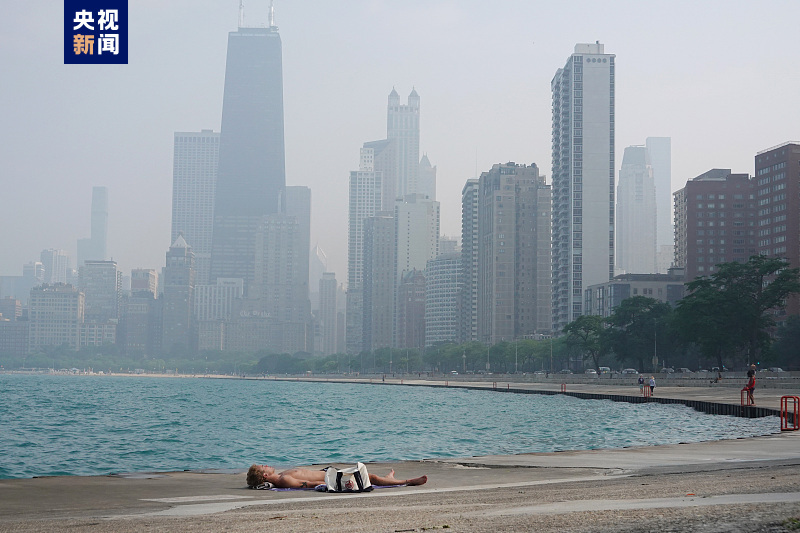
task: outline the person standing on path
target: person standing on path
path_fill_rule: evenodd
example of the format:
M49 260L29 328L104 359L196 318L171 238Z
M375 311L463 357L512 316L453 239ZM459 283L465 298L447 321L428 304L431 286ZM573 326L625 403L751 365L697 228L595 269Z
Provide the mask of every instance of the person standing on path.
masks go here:
M655 384L655 380L654 376L651 376L649 380L649 385L651 392L651 396L654 392Z
M640 391L641 394L643 391L644 383L644 379L643 375L640 374L638 378L638 383Z
M748 381L746 385L741 391L747 391L748 405L755 405L754 399L755 377L755 365L752 365L747 373Z

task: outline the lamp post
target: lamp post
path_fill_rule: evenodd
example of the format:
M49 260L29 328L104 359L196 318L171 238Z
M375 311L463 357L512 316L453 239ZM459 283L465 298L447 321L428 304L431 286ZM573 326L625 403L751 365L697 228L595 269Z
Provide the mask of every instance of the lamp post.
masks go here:
M462 359L463 363L462 371L465 375L466 373L466 357L465 350L464 348L462 355Z
M657 347L657 320L658 319L654 318L654 353L652 361L653 367L653 371L657 373L658 367L657 369L658 364Z
M518 340L515 340L515 375L518 371Z
M487 344L487 356L486 369L487 373L490 369L489 353L490 349L490 345Z

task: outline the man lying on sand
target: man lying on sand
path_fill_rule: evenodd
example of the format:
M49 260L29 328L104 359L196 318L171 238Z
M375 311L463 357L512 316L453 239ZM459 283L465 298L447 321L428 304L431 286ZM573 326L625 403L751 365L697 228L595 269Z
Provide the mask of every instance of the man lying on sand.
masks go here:
M268 482L279 488L312 488L325 482L325 470L313 470L302 468L293 468L277 473L273 467L266 465L254 465L249 468L247 475L247 483L249 487L253 488ZM399 480L394 477L394 470L391 470L387 476L378 476L374 474L369 474L370 482L376 486L388 486L407 485L411 486L422 485L427 482L427 475L412 479Z

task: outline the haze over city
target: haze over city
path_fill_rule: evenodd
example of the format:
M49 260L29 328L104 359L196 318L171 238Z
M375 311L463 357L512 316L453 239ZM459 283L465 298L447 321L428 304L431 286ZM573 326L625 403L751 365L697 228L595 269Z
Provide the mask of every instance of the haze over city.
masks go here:
M421 150L437 168L437 200L441 202L441 234L460 236L460 193L465 181L501 162L537 163L549 183L551 171L551 80L578 42L600 41L616 59L616 146L618 170L625 145L642 144L647 136L672 137L672 190L714 166L752 174L754 153L797 137L800 108L789 103L800 91L800 73L796 67L796 22L800 7L795 1L772 1L759 4L723 2L637 2L548 4L523 2L323 1L275 2L275 17L283 43L287 185L307 185L312 191L311 243L327 252L329 269L346 281L348 172L357 169L360 145L386 136L386 98L394 86L404 100L414 87L421 98ZM46 247L68 250L74 268L76 240L88 236L92 186L106 186L109 192L108 252L126 274L134 267L161 268L170 242L173 132L220 128L227 37L237 26L239 0L158 2L130 1L129 65L63 65L62 2L11 3L0 23L0 60L4 73L0 96L5 121L0 144L0 182L6 226L0 234L0 275L16 275ZM248 0L245 6L245 26L266 25L269 1Z

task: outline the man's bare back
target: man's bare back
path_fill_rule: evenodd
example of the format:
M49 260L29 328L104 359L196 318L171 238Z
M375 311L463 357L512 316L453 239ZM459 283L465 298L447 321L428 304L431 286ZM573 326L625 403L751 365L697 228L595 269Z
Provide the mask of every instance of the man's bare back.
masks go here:
M312 488L324 482L325 478L325 471L300 468L291 468L277 473L273 467L266 465L252 465L248 473L248 485L254 487L266 482L272 483L276 488ZM389 486L406 485L415 486L425 484L427 480L427 476L403 480L399 480L394 477L394 469L385 476L378 476L374 474L369 474L370 482L376 486Z

